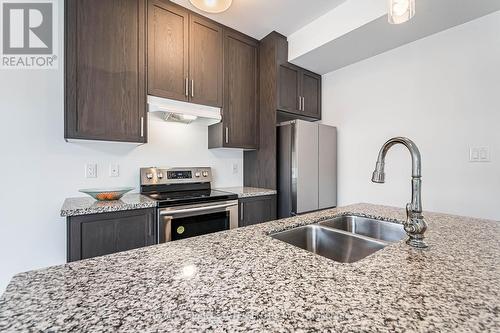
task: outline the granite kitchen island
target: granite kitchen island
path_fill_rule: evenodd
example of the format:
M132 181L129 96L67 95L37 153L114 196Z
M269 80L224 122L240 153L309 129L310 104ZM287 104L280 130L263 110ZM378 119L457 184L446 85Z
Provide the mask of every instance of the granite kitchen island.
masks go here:
M269 233L319 221L347 212L402 221L405 217L405 210L365 204L359 204L233 230L120 253L15 275L0 300L0 331L102 332L109 331L137 332L222 331L401 331L456 332L460 331L491 332L500 330L500 222L431 213L424 213L429 229L426 234L427 250L416 250L401 242L393 244L355 263L344 265L268 237Z

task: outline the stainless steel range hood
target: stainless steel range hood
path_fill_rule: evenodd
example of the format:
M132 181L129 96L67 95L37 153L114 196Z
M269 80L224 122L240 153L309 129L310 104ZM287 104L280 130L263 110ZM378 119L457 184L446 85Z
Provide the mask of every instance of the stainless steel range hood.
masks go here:
M149 112L155 112L162 113L162 118L170 122L178 122L187 124L194 123L198 123L207 125L211 125L221 122L221 108L207 106L184 102L148 95L147 99Z

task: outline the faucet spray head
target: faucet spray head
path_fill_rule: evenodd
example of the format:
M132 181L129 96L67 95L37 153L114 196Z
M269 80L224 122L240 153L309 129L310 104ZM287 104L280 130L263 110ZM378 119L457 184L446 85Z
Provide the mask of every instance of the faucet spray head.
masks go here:
M378 162L377 161L375 170L373 173L372 178L372 182L377 183L385 183L385 179L384 164L383 162Z

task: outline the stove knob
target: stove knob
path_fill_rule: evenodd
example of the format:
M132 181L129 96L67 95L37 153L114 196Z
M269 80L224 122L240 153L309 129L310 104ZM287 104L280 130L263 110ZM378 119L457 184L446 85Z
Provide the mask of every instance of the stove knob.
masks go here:
M200 172L195 172L195 177L198 178L201 176Z
M163 177L163 173L158 173L157 177L160 179L164 178Z
M148 173L147 175L146 173L146 178L150 180L153 179L153 174L152 173Z
M207 171L203 171L203 177L208 177L208 172Z

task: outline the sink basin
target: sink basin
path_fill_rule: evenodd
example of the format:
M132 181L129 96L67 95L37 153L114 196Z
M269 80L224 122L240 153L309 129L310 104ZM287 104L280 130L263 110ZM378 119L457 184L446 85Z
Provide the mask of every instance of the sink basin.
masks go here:
M342 263L350 263L358 261L375 252L385 247L387 244L379 241L367 239L361 237L338 231L315 224L296 228L291 230L281 232L271 235L271 237L311 252Z
M319 223L320 225L345 231L355 234L364 236L388 242L396 242L408 237L402 225L394 223L356 216L348 215L346 216L341 216Z

